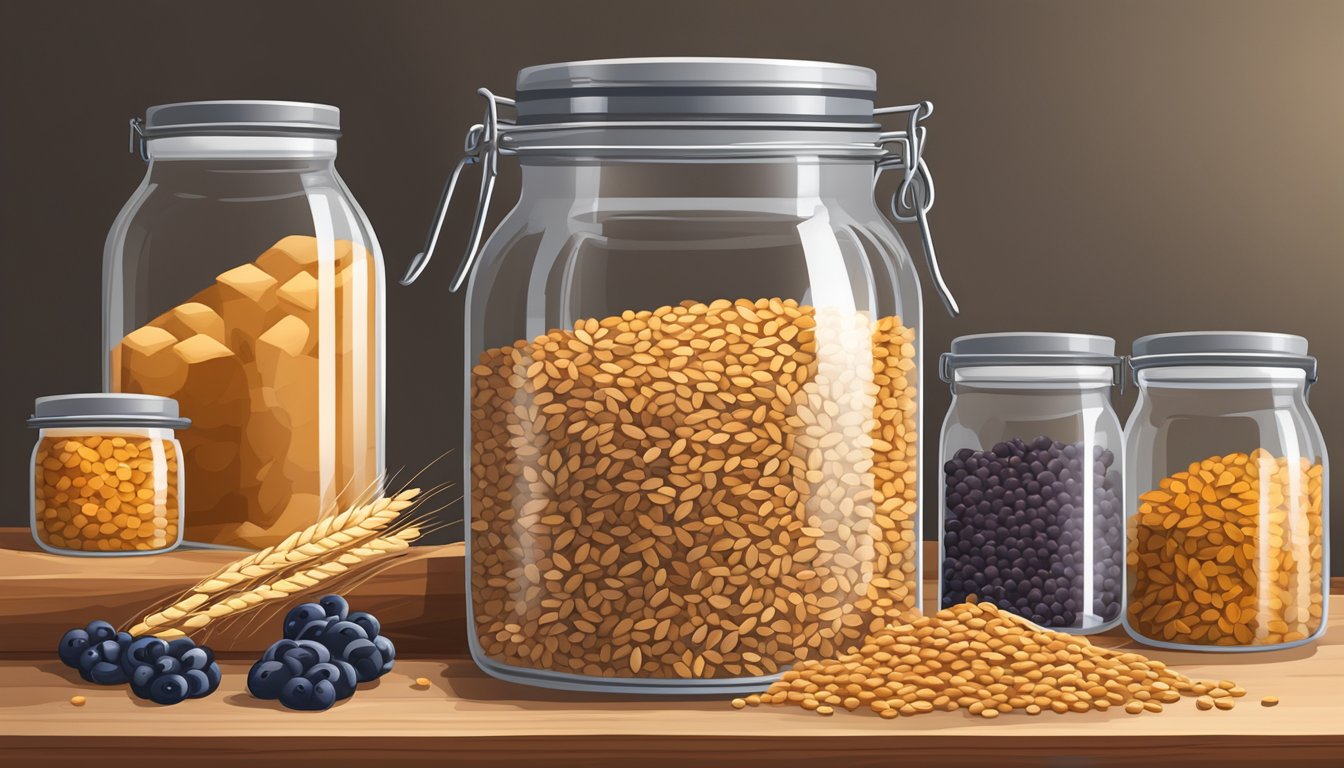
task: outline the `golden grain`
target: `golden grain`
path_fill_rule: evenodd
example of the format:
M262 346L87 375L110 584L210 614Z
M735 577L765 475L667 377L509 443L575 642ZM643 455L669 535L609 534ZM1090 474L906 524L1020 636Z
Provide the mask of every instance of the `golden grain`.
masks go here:
M471 374L471 584L476 634L487 657L510 665L594 676L721 678L774 674L798 660L834 656L917 606L917 375L913 332L895 319L817 310L787 299L694 303L577 322L573 331L559 330L484 352ZM528 375L538 363L556 376Z
M1139 496L1140 507L1130 520L1128 563L1131 578L1129 622L1140 634L1154 639L1193 645L1274 645L1302 640L1320 630L1324 607L1323 577L1323 467L1305 460L1291 461L1258 449L1252 453L1210 457L1160 481L1159 487Z
M870 633L855 651L834 658L802 661L761 694L744 700L747 705L788 704L819 711L819 706L841 704L850 711L864 704L884 718L965 709L969 714L990 718L1020 710L1028 714L1103 711L1116 706L1131 714L1163 711L1165 705L1210 689L1229 692L1213 683L1193 681L1138 653L1095 647L1087 639L1043 629L988 603L966 603ZM1201 710L1223 705L1204 695L1195 703Z

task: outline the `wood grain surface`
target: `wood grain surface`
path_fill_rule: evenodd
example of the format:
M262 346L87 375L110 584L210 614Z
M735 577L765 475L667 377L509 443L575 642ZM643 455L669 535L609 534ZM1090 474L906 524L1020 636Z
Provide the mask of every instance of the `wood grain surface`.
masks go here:
M0 658L48 655L64 631L100 617L120 626L133 624L149 608L175 597L205 576L241 556L239 552L182 549L154 556L101 558L54 555L38 550L27 529L0 528L0 620L7 629L0 633ZM443 656L462 655L466 651L463 548L461 543L430 547L419 547L345 594L357 609L375 613L398 644L399 652L409 655ZM289 603L259 610L201 635L201 639L222 654L257 654L278 638L278 625Z
M93 560L0 550L0 617L6 622L5 659L0 662L0 766L69 765L89 760L104 765L287 766L298 762L333 766L410 765L683 766L687 765L984 766L1238 766L1291 765L1344 767L1344 595L1331 595L1329 633L1313 645L1279 652L1238 654L1184 653L1142 648L1119 632L1092 638L1105 646L1137 648L1199 679L1233 679L1250 692L1232 711L1198 711L1188 698L1158 714L1128 715L1118 711L1032 717L1019 713L988 721L962 713L937 713L887 722L863 711L826 718L783 706L734 711L722 697L659 699L566 693L518 686L489 678L466 659L461 545L432 549L368 581L351 595L359 607L372 606L402 650L395 671L325 713L298 713L253 698L244 691L249 656L275 638L274 628L236 633L220 691L206 699L165 708L136 700L126 688L88 685L53 658L51 647L61 631L92 616L135 612L131 606L169 596L232 557L228 553L183 551L151 558ZM13 531L0 533L0 543L23 546ZM1277 708L1260 707L1261 696L1279 696ZM412 687L417 676L431 680L428 690ZM75 693L88 698L83 708L69 703Z

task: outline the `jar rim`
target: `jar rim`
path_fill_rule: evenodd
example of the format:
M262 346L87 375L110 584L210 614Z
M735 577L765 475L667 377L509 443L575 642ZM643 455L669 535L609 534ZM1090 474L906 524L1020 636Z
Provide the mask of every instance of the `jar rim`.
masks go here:
M191 425L191 420L180 416L176 399L152 395L127 393L72 393L36 398L32 415L27 421L28 428L67 427L155 427L171 429L185 429Z

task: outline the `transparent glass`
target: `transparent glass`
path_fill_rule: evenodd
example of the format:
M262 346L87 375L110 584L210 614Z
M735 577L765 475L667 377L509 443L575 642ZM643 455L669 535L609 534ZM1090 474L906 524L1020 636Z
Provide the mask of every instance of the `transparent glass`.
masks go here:
M1112 370L1103 366L997 367L965 368L954 372L953 401L943 425L940 457L944 471L940 515L940 607L948 607L965 601L972 595L1055 630L1082 634L1103 631L1119 623L1123 584L1122 431L1111 402Z
M115 221L107 239L104 264L104 382L106 390L172 396L193 425L183 433L184 462L193 487L186 536L193 543L246 548L268 546L375 487L383 467L383 262L372 228L335 170L336 142L331 139L215 136L162 138L148 141L149 173Z
M183 535L184 472L179 461L181 446L171 429L132 427L71 427L40 429L33 453L30 487L32 535L39 546L50 553L90 556L142 555L169 551L180 545Z
M1281 649L1319 638L1326 625L1328 579L1328 462L1320 430L1307 405L1305 375L1298 369L1202 366L1139 371L1140 396L1126 428L1128 525L1126 630L1143 642L1167 648L1224 651Z
M673 693L754 690L798 660L845 652L895 615L919 608L919 286L908 253L872 201L873 162L790 157L754 161L640 162L586 160L524 163L522 199L490 239L468 289L466 445L471 650L481 668L504 679L558 688Z

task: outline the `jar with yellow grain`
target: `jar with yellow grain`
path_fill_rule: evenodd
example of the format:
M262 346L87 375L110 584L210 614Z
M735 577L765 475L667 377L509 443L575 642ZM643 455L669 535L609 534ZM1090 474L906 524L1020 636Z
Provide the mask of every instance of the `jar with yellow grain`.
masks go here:
M181 446L174 431L190 426L190 421L179 416L177 403L171 399L145 395L115 394L77 394L37 398L29 426L39 430L33 454L31 481L31 527L35 541L43 550L59 554L106 556L152 554L173 550L183 539L184 469L180 462Z
M479 164L484 172L475 230L451 289L466 285L466 476L470 648L477 665L498 678L554 688L667 694L755 692L799 660L835 657L862 643L865 634L920 608L921 293L912 257L873 199L875 178L886 169L901 178L893 208L897 220L917 221L932 265L927 221L933 190L920 155L930 104L874 110L875 74L869 69L828 63L742 59L630 59L543 65L519 73L517 102L488 93L486 120L469 133L463 165ZM499 157L519 157L523 186L519 202L478 251ZM417 278L436 242L442 216L404 282ZM883 132L878 119L899 114L902 130Z
M1175 649L1228 651L1273 650L1311 642L1325 631L1328 587L1328 468L1325 444L1306 397L1318 367L1305 338L1285 334L1241 332L1193 332L1146 336L1134 342L1130 363L1140 395L1126 428L1126 493L1128 532L1125 627L1136 638L1148 644Z

